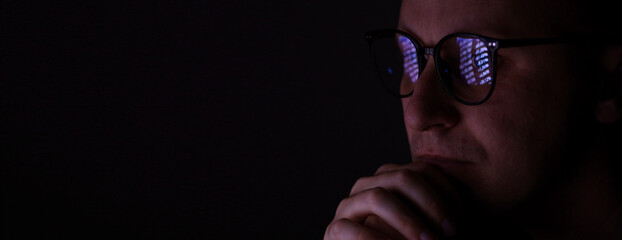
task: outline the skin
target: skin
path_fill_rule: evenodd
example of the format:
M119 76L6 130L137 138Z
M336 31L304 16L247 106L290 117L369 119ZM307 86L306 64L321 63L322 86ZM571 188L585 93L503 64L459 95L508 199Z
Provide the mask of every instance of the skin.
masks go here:
M614 226L621 222L622 214L609 214L620 207L620 185L610 167L611 158L602 144L603 134L597 130L599 122L616 122L622 115L619 90L613 96L602 97L599 81L622 70L622 52L619 47L606 49L602 55L586 57L571 43L501 49L498 53L497 82L493 95L483 105L469 106L460 104L444 91L435 70L433 61L429 61L422 73L412 96L402 99L404 118L412 155L412 163L404 165L389 164L381 166L373 176L360 178L354 185L349 196L340 203L333 220L326 230L325 239L436 239L446 237L508 237L523 234L539 239L562 238L591 239L622 235ZM582 22L572 14L573 6L545 1L443 0L419 1L403 0L398 28L411 34L427 47L433 47L443 36L458 32L469 32L500 39L549 37L582 32ZM586 72L585 59L595 59ZM610 86L622 86L618 76ZM561 18L558 11L568 11Z

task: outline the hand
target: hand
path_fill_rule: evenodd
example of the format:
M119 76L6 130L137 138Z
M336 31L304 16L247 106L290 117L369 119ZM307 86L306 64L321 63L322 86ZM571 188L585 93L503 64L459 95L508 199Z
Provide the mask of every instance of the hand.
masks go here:
M341 201L338 207L334 218L327 228L324 236L324 240L337 239L351 239L355 240L372 239L419 239L424 240L455 236L456 230L454 219L458 219L460 205L457 192L450 182L438 168L424 163L412 163L404 165L388 164L381 166L373 176L360 178L353 187L349 196Z

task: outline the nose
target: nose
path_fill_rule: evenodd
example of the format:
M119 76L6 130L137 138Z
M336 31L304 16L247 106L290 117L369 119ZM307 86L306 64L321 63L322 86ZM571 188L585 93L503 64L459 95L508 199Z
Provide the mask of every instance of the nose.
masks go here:
M435 64L431 56L427 56L429 57L426 65L422 71L413 90L413 94L408 97L402 99L402 104L406 128L410 131L444 131L449 129L458 123L460 116L457 106L458 102L453 99L444 89L435 68Z

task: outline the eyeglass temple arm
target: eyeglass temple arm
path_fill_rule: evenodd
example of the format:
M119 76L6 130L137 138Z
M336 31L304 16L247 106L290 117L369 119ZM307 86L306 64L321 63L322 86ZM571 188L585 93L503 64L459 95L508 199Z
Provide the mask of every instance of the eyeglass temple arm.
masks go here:
M590 38L578 36L572 37L563 37L545 38L523 39L511 39L497 40L499 48L510 47L516 47L538 45L568 43L594 42L594 38ZM598 43L602 44L622 45L622 36L613 35L611 36L606 36L598 38Z
M559 37L561 38L549 38L527 39L514 39L498 40L498 47L500 48L513 47L530 46L537 45L554 44L572 42L567 38L563 38Z

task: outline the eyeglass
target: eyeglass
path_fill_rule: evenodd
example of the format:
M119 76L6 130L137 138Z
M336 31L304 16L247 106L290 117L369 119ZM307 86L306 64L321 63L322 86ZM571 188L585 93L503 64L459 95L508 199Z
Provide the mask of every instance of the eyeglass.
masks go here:
M412 95L418 79L427 62L426 54L434 57L435 68L445 90L459 102L466 105L479 105L486 101L492 94L496 81L496 66L497 50L501 48L560 43L567 40L560 38L516 39L501 40L468 33L456 33L447 35L438 42L434 48L423 47L413 36L403 31L395 29L384 29L367 32L365 37L369 44L372 58L378 74L384 86L392 95L402 98Z

